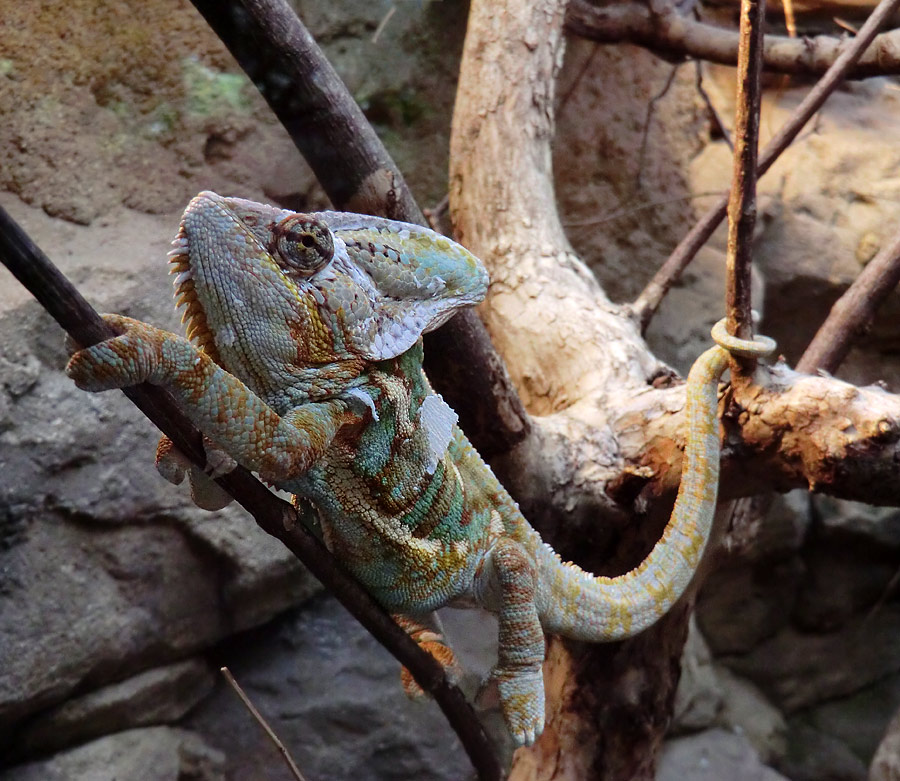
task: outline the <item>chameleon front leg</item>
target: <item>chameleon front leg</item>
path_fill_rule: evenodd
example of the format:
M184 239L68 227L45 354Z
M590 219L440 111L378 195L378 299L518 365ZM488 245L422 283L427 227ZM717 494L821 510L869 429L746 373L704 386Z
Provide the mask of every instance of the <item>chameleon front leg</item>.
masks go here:
M457 660L445 637L439 617L435 611L424 615L394 614L393 618L420 647L436 659L446 671L451 681L456 681L460 674L460 668ZM404 665L401 669L401 682L405 693L412 699L424 698L425 693Z
M351 411L347 402L336 400L301 405L282 417L240 380L223 369L184 338L139 321L117 315L105 315L104 319L122 335L75 353L66 367L66 373L83 390L99 391L147 382L166 387L178 400L191 421L220 448L242 465L275 484L304 473L320 458L342 425L360 420L360 416Z

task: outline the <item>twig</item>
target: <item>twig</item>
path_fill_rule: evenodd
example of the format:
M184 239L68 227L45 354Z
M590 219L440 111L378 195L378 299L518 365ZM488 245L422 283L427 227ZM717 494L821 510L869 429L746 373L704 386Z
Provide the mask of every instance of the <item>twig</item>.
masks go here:
M795 15L793 5L793 0L782 0L782 4L785 18L785 24L789 37L793 38L797 38L797 31Z
M427 225L399 170L345 86L286 0L191 0L259 90L313 170L336 209L372 214ZM532 424L485 327L473 309L465 309L439 330L426 336L426 368L431 380L459 415L462 427L484 457L507 451L526 436Z
M570 229L595 226L631 216L645 210L652 209L662 206L704 198L713 197L722 198L723 190L715 190L668 198L645 201L629 207L623 208L594 217L577 220L563 220L561 224Z
M263 530L279 539L377 640L408 669L421 687L435 698L463 745L481 779L500 779L501 772L492 746L471 708L458 688L450 683L440 665L410 638L298 520L298 514L289 504L278 498L244 468L239 467L217 480L254 518ZM0 207L0 260L77 343L86 347L116 335L90 305L7 213ZM199 433L169 395L160 388L144 384L124 389L125 394L194 463L204 467L206 459Z
M887 245L869 262L846 292L834 303L829 314L800 359L796 367L799 372L810 373L819 370L834 373L849 351L855 339L863 333L870 323L878 307L900 282L900 230L898 230Z
M703 85L702 61L697 60L695 63L695 87L701 97L704 101L712 119L723 139L731 151L734 152L734 147L730 132L724 123L719 113Z
M726 304L727 328L730 333L745 339L752 338L751 299L751 270L753 239L756 217L756 187L761 91L760 77L761 71L765 0L742 0L740 14L740 42L737 73L737 92L734 131L733 177L728 206L728 231L726 269ZM732 367L748 365L748 359L734 360Z
M447 211L449 207L449 193L447 193L434 207L423 209L423 213L429 225L433 230L438 231L440 220Z
M376 44L380 36L383 32L390 20L397 11L396 3L394 3L382 18L371 38L371 43Z
M652 53L670 60L690 58L734 66L737 60L739 38L737 30L721 28L679 13L672 5L656 12L658 3L624 2L605 5L595 5L584 0L570 0L566 15L566 28L569 32L594 41L608 44L631 43L647 48ZM846 39L825 35L795 38L771 35L766 37L763 68L767 71L798 75L817 76L824 73L847 48ZM900 30L893 30L878 37L871 48L847 74L847 78L856 79L900 73Z
M254 705L228 668L223 666L220 670L223 676L252 716L260 725L282 756L291 773L297 781L306 781L290 753L265 719Z
M672 86L679 70L681 63L678 63L673 66L665 83L661 90L648 102L642 134L640 149L638 159L638 170L634 189L636 193L640 191L642 186L642 181L645 159L649 136L650 125L654 115L657 103L668 93Z
M758 176L763 175L782 152L787 148L807 122L821 107L869 45L880 28L900 5L900 0L881 0L857 35L797 107L788 120L762 150L757 171ZM725 217L728 199L724 197L703 216L679 244L633 304L635 314L644 331L669 289L680 277L683 271Z

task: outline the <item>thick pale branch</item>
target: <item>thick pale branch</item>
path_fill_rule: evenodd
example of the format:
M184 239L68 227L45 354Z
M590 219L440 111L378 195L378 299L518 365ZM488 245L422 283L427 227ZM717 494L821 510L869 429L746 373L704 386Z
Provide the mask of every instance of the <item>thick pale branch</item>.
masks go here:
M678 58L688 57L733 66L737 63L739 36L737 30L721 28L680 14L671 6L657 14L652 9L657 5L628 2L596 7L585 0L572 0L567 11L566 28L569 32L601 43L633 43L646 48L657 54ZM848 39L822 35L809 38L796 38L766 35L763 65L766 70L799 75L822 75L851 43ZM847 77L857 79L900 73L900 29L877 36L858 63L848 71Z
M781 364L755 372L757 384L744 390L725 407L722 496L729 499L747 496L762 490L786 491L804 487L834 496L881 505L900 506L900 485L895 464L900 460L900 395L888 393L876 386L861 388L831 377L800 374ZM650 391L636 398L613 423L627 472L660 478L651 491L669 494L677 488L680 466L682 418L678 405L683 403L684 387ZM636 427L640 428L644 442L634 435Z

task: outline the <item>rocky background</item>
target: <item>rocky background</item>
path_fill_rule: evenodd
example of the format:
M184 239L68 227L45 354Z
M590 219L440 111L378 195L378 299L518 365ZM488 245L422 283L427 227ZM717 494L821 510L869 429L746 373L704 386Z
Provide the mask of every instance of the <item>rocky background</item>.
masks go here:
M237 509L205 514L157 475L150 462L157 434L120 394L79 393L60 373L66 359L60 330L9 274L0 268L0 778L10 781L57 779L288 779L282 760L216 670L227 664L290 749L308 779L453 779L469 774L466 758L433 703L408 703L398 686L396 665L282 549ZM184 205L201 188L313 210L328 204L286 135L193 8L180 0L0 2L0 201L96 306L177 329L164 257ZM900 704L900 512L793 493L775 500L753 555L724 558L703 591L686 653L676 717L660 763L659 781L704 779L829 781L897 778L899 723L887 728ZM616 301L630 301L730 175L729 151L713 115L731 124L732 72L688 63L676 67L633 47L603 47L573 39L561 76L555 162L561 208L571 239ZM897 227L900 192L900 93L894 79L846 85L763 181L757 257L763 328L794 362L838 295ZM295 4L406 175L421 205L434 206L445 196L449 124L466 17L465 4L344 0ZM650 342L657 354L684 372L722 311L723 232L700 255L651 326ZM842 372L854 382L900 385L895 296ZM470 689L492 661L495 627L487 616L448 610L449 631L471 672ZM763 102L763 137L773 134L808 85L773 77ZM807 24L834 29L828 19L812 16Z

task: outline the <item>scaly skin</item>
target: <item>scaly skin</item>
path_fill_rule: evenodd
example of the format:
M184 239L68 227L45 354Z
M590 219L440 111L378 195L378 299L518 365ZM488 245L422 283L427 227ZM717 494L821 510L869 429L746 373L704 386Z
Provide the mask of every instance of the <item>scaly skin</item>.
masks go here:
M206 473L189 465L164 437L156 454L161 473L175 483L189 471L195 502L207 508L221 507L229 498L209 479L238 463L318 507L325 544L424 648L452 671L456 665L433 611L445 605L480 606L498 613L500 639L495 678L506 723L517 742L531 744L544 725L543 659L545 630L588 641L616 641L642 631L663 615L685 590L702 555L715 510L719 461L716 387L729 353L717 346L700 356L688 377L685 467L679 497L663 537L638 569L616 578L594 577L560 558L544 544L456 425L456 415L430 387L422 369L421 335L485 296L488 279L481 262L462 247L427 229L372 217L332 212L305 215L203 192L189 204L171 254L178 304L186 306L187 339L122 316L105 316L122 335L73 355L66 371L82 389L97 391L148 381L169 388L206 438L211 467ZM729 350L765 354L772 346L723 336L718 336ZM410 695L421 692L407 674L403 682Z

